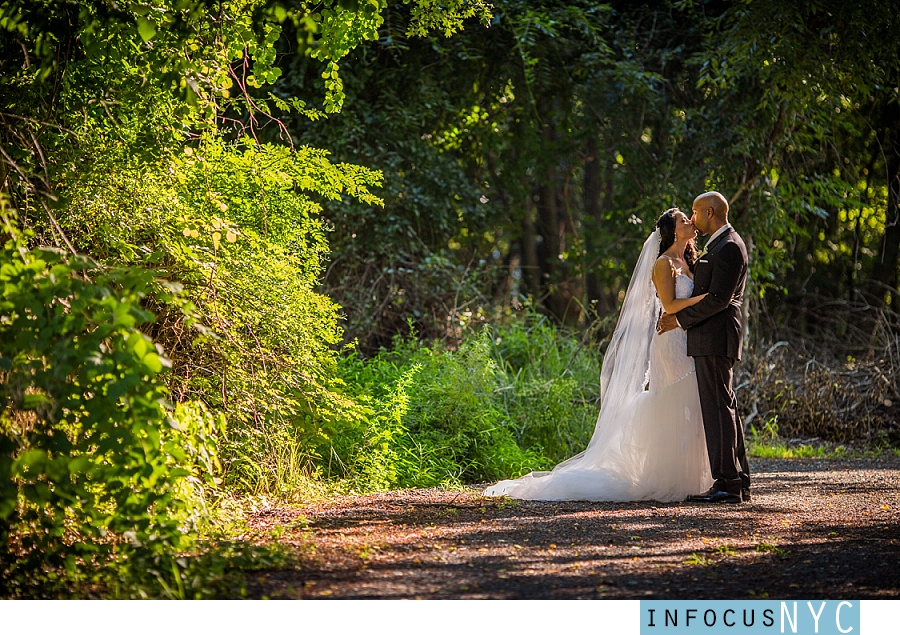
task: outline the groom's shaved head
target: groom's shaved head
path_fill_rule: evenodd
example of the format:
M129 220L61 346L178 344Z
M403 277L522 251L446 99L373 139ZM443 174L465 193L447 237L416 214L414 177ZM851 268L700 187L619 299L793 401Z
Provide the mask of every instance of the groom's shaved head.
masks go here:
M711 208L715 217L723 220L727 219L727 215L729 210L729 206L727 201L723 195L715 191L711 191L702 194L696 197L693 204L693 208L705 211L709 208Z

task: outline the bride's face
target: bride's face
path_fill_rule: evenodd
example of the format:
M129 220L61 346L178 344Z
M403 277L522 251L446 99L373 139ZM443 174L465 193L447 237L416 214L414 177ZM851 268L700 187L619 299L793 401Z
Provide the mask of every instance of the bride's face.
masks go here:
M697 231L690 219L682 212L678 211L673 214L675 222L675 229L676 235L680 238L688 240L695 238Z

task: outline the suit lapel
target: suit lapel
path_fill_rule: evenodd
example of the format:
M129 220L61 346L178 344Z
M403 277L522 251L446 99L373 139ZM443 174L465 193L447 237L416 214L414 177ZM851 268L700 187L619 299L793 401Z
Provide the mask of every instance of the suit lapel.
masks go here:
M733 228L729 226L729 228L717 237L706 246L706 250L707 254L711 254L714 249L723 242L724 239L729 236L733 232Z

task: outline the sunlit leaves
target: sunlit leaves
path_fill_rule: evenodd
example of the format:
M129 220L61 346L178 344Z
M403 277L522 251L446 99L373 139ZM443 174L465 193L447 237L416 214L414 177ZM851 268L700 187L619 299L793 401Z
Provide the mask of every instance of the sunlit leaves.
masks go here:
M194 472L194 462L182 446L207 448L203 468L214 467L214 445L202 439L183 439L181 433L209 429L208 423L167 411L166 391L158 376L169 363L148 336L138 330L154 318L139 305L151 294L178 306L180 301L155 285L152 272L135 269L107 269L86 258L68 256L56 250L29 250L24 247L26 236L12 217L4 215L2 230L9 238L0 251L0 285L4 290L0 313L0 359L6 361L0 391L0 483L4 503L0 506L0 535L4 548L0 563L5 579L21 588L52 583L73 557L89 568L107 565L116 553L140 567L145 558L157 559L187 544L190 520L196 513L188 505L194 486L183 479ZM17 544L14 562L6 557L7 547ZM166 424L173 415L181 421L177 429Z
M156 26L151 20L143 16L139 16L137 19L137 23L138 31L142 39L146 42L152 40L157 31Z
M481 0L418 0L403 0L405 4L413 4L411 13L412 17L407 34L411 36L424 36L433 31L441 31L445 37L449 37L464 28L464 20L475 17L483 26L489 26L491 17L491 3Z

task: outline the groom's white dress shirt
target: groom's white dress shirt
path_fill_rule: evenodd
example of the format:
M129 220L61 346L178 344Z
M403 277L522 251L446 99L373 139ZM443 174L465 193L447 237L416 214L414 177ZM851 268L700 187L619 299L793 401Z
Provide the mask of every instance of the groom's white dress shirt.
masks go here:
M716 238L717 238L731 227L730 223L727 223L711 235L709 239L706 243L705 248L708 248Z

